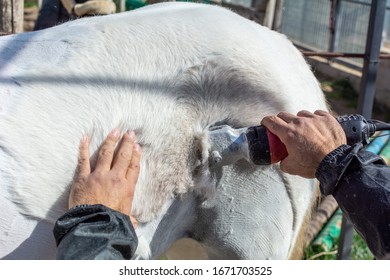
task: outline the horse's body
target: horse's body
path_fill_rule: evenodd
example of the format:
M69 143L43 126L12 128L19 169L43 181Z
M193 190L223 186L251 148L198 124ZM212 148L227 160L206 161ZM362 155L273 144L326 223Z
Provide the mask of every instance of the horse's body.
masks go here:
M127 13L79 20L42 31L8 36L0 39L0 258L54 258L55 246L51 231L55 220L66 211L68 190L76 167L79 139L87 132L91 138L91 154L95 153L108 132L115 127L134 130L143 149L143 157L132 212L139 221L137 232L140 242L137 257L154 258L161 254L177 239L187 236L201 241L211 258L232 258L251 259L296 257L300 247L300 236L317 192L312 181L282 174L277 166L255 167L243 161L211 171L208 166L208 147L207 130L210 125L224 123L238 127L258 124L263 116L283 111L327 109L324 98L316 80L300 54L284 36L253 23L225 9L199 4L170 3L154 5Z

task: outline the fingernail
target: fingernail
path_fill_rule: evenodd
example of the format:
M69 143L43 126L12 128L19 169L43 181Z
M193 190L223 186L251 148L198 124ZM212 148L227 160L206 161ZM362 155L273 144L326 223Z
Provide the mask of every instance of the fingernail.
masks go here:
M85 134L81 139L81 143L84 144L87 142L88 138L87 134L86 136Z
M120 132L118 129L113 129L115 130L112 130L111 134L115 137L117 138L119 136Z
M127 133L131 139L134 139L135 138L135 134L134 131L129 131L128 129Z
M134 151L139 152L140 150L140 145L137 143L135 143L134 146Z

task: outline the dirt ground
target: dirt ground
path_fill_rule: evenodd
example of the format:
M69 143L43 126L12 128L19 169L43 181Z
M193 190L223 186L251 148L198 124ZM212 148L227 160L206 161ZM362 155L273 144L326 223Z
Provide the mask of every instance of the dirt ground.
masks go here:
M358 95L359 93L355 91L347 80L336 80L332 78L321 73L315 73L315 74L320 83L329 105L329 109L337 115L354 114L358 113L357 107L358 101ZM381 106L374 102L374 107L372 113L372 118L383 121L388 122L390 121L390 109L383 106Z

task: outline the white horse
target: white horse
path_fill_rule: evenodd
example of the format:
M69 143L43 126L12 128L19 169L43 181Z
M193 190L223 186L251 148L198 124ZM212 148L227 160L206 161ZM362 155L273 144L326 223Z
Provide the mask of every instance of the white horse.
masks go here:
M91 153L95 154L106 135L114 128L134 130L143 149L143 157L132 212L139 222L137 258L156 258L179 238L190 237L201 242L211 259L284 259L298 257L302 250L302 233L317 193L313 181L281 173L277 165L260 167L241 161L231 166L209 170L207 129L214 124L228 124L236 128L259 124L262 117L282 111L296 112L302 110L326 109L324 98L317 82L300 53L284 36L243 18L227 9L201 4L167 3L154 5L127 13L78 20L42 31L0 37L0 257L6 259L48 259L56 257L52 228L55 220L66 211L68 191L76 168L79 141L86 132L91 138Z

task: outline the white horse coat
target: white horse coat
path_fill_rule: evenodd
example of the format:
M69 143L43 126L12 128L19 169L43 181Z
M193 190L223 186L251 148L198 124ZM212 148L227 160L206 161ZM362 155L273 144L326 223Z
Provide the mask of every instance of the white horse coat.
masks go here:
M154 5L127 13L76 20L50 29L0 38L0 257L6 259L43 259L55 257L55 246L51 231L55 220L66 211L68 191L76 168L79 142L85 132L91 137L91 154L95 154L106 135L114 128L134 130L143 149L140 177L137 186L132 212L140 223L137 232L140 244L137 253L139 258L156 258L176 240L186 236L201 241L211 258L274 259L292 258L299 245L299 236L317 193L312 180L282 174L277 165L258 167L242 161L231 166L209 170L207 128L216 123L240 127L259 124L262 117L282 111L296 112L302 110L326 109L324 98L316 80L301 55L285 37L222 8L208 5L183 3L166 3Z

